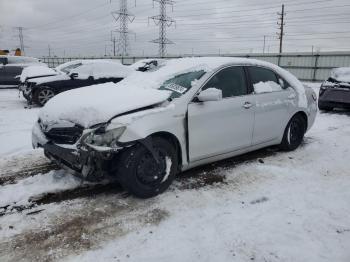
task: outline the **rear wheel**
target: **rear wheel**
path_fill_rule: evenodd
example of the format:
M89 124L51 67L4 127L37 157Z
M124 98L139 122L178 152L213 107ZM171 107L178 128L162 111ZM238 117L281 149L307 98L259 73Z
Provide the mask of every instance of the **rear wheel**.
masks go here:
M49 87L43 87L35 91L33 98L34 102L39 105L42 106L46 104L51 98L55 96L55 94L53 90Z
M306 127L306 122L302 115L298 114L294 116L293 116L291 120L289 122L284 132L284 134L281 145L280 146L281 149L287 151L291 151L296 149L302 143L307 126Z
M122 186L135 196L141 198L149 198L157 195L165 191L170 185L174 179L177 172L178 159L176 151L173 145L165 139L160 137L152 138L153 150L153 155L150 150L140 143L122 152L117 165L116 175Z

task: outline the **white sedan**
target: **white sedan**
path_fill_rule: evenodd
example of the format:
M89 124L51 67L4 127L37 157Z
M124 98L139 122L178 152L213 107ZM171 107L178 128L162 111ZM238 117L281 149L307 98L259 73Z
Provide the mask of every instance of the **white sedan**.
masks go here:
M146 74L135 72L117 84L110 83L99 85L73 90L57 96L48 102L40 113L39 118L33 129L33 147L44 147L45 155L62 166L86 179L102 179L109 177L116 179L129 191L138 197L145 198L154 196L166 190L174 179L177 173L191 168L273 145L278 145L284 150L294 150L301 144L305 133L313 124L317 113L316 94L310 89L305 87L292 75L279 67L269 63L250 59L211 57L213 58L187 58L172 60L158 70Z

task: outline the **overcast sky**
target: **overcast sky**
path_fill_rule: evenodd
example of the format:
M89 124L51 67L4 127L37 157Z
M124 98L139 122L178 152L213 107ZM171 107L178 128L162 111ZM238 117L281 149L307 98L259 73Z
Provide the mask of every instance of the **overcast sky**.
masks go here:
M167 7L167 14L177 22L167 29L167 37L175 43L167 47L167 53L172 55L193 54L242 53L263 52L264 40L264 34L266 37L265 52L278 52L278 43L277 36L278 28L277 21L278 17L277 12L281 12L281 3L285 4L286 17L284 51L288 52L303 51L311 52L313 45L315 51L345 51L350 50L350 0L264 0L177 0L172 7ZM119 9L119 0L84 0L0 0L0 49L14 49L19 46L18 27L23 27L26 55L37 56L47 56L49 52L48 45L51 50L51 55L64 56L99 56L112 54L111 31L120 28L111 15L111 11ZM158 37L158 28L153 21L147 18L159 14L159 4L155 2L153 7L152 0L135 0L128 0L129 12L135 15L135 19L129 26L131 32L129 53L134 56L147 55L156 55L158 51L158 45L149 42Z

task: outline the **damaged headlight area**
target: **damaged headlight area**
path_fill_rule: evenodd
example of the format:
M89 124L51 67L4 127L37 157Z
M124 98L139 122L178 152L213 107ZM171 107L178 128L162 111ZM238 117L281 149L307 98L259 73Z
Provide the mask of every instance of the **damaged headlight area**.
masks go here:
M91 147L115 148L117 148L117 140L124 132L126 128L127 127L123 126L121 127L105 131L105 128L100 128L90 133L84 138L83 143Z

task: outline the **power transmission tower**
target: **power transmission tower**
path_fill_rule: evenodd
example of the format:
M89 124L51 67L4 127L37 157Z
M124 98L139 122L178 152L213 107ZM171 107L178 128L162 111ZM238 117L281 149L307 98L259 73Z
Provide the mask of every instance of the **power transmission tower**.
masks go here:
M153 3L158 2L160 6L160 13L159 15L150 17L155 23L155 24L159 26L159 38L151 41L152 43L156 43L159 44L159 56L163 58L166 54L166 45L174 43L166 37L166 27L170 27L175 21L170 17L166 15L166 6L169 5L173 5L175 1L171 0L153 0Z
M279 21L276 23L280 26L279 28L280 32L278 34L278 39L280 40L279 49L279 53L282 53L283 49L283 39L284 33L285 17L286 13L284 11L284 4L282 4L282 12L277 14L281 17L279 17Z
M25 50L24 42L23 33L23 27L17 27L18 31L19 41L20 43L20 47L21 51L23 54L24 56Z
M132 23L134 21L135 17L135 16L128 12L127 0L119 0L119 11L114 11L113 10L112 15L115 20L115 21L119 23L119 30L114 31L119 33L118 46L118 54L122 56L126 56L128 55L129 47L129 37L128 22Z

